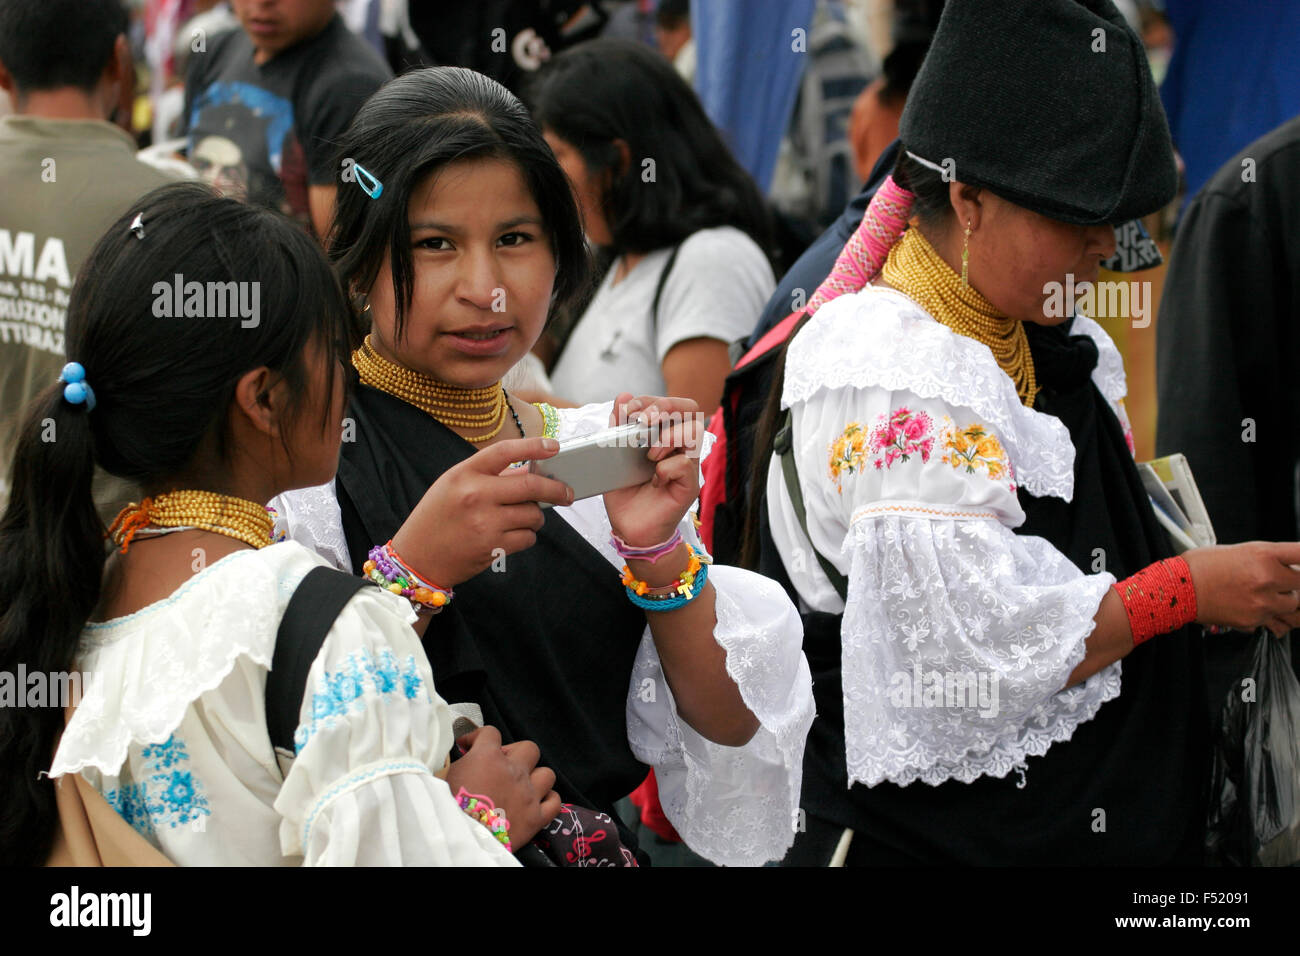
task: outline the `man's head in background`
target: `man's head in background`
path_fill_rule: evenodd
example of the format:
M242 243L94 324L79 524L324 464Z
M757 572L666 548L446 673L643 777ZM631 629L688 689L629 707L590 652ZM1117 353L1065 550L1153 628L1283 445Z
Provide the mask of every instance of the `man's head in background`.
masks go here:
M134 90L134 68L127 39L128 15L121 0L0 0L0 86L11 94L15 113L67 119L111 119L117 111L128 116Z
M661 0L656 13L655 34L657 46L662 54L671 62L680 50L692 37L689 0Z
M335 13L334 0L232 0L232 6L235 14L256 50L256 62L261 63L319 33L328 25Z

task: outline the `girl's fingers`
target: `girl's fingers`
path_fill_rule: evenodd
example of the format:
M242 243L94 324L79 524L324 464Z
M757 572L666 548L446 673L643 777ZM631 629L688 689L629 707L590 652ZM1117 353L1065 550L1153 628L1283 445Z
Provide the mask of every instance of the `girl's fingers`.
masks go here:
M540 751L537 744L530 740L520 740L502 747L503 752L507 754L513 762L522 765L531 776L540 759Z
M532 547L536 544L537 536L535 531L523 529L506 532L501 538L499 546L505 554L514 554Z
M530 781L539 800L543 798L552 791L556 781L556 773L550 767L538 766L530 773Z
M545 513L539 506L530 502L499 506L496 513L500 520L501 525L506 532L524 530L534 532L541 530L545 522Z
M544 826L557 817L560 813L562 805L562 800L559 794L555 791L551 790L542 801L540 806L541 816L547 823L542 825Z

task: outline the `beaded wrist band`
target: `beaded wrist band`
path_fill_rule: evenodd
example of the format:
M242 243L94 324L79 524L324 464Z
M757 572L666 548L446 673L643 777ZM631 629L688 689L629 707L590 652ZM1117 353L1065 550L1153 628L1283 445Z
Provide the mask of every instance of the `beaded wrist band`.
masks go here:
M611 534L611 544L619 555L625 560L644 560L654 564L662 557L673 552L682 541L680 530L675 528L673 535L662 543L648 547L640 548L630 546L616 534Z
M496 808L490 798L469 793L461 786L456 798L461 809L487 827L508 852L513 852L509 832L509 823L504 811Z
M386 545L373 547L368 554L369 559L363 566L363 574L385 589L410 599L417 613L429 607L436 613L452 599L454 592L449 589L444 589L424 580L402 561L393 548L391 540Z
M1179 556L1157 562L1113 586L1123 602L1130 624L1135 646L1159 634L1168 633L1196 620L1197 610L1197 599L1190 571L1185 560Z
M664 587L652 588L644 581L638 581L627 566L623 567L622 581L633 604L645 610L658 611L673 610L684 606L698 597L707 582L708 567L712 560L707 554L697 553L688 542L689 563L677 580Z

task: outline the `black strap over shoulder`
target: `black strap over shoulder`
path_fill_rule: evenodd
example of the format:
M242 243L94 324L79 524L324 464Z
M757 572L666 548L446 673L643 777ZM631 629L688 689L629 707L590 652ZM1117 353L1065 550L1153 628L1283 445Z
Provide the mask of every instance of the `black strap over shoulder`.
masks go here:
M652 303L652 328L657 330L658 322L658 315L660 302L667 280L681 248L680 244L673 247L658 279Z
M265 692L267 726L271 742L276 749L294 754L294 739L309 672L336 618L351 598L369 583L366 579L334 568L321 566L307 573L293 594L278 628L271 670L268 675Z
M793 448L792 425L792 412L787 409L782 416L780 426L774 438L774 451L780 456L784 481L802 531L812 547L811 537L808 531L806 509L799 481ZM811 547L821 568L842 600L847 600L848 580L819 550Z

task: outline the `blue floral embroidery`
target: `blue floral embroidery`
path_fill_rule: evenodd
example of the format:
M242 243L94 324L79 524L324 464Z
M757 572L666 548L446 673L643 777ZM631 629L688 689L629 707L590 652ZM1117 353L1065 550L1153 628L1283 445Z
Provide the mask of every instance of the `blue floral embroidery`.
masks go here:
M168 769L190 758L183 742L173 735L160 744L146 746L142 750L142 757L147 761L152 761L152 767L156 769Z
M154 831L150 817L146 789L143 784L129 784L120 788L110 789L103 794L105 801L138 832L146 836L152 836Z
M187 767L190 759L187 748L181 739L174 734L163 743L143 746L141 753L146 771L153 771L144 782L131 784L104 792L105 800L129 823L144 836L153 836L156 826L167 825L170 829L211 814L209 803L201 784Z
M391 650L385 649L376 657L364 650L349 654L338 672L326 672L318 678L311 702L311 719L309 724L300 725L295 732L295 753L299 753L314 734L323 726L331 725L335 718L344 716L351 712L358 713L365 709L365 697L376 697L382 701L389 701L399 693L407 700L416 699L423 691L424 700L431 701L413 654L401 662Z
M168 774L156 774L150 780L162 788L156 805L160 812L160 816L166 819L172 829L179 824L189 823L204 815L211 815L206 797L200 792L197 781L193 777L191 772L178 770Z

